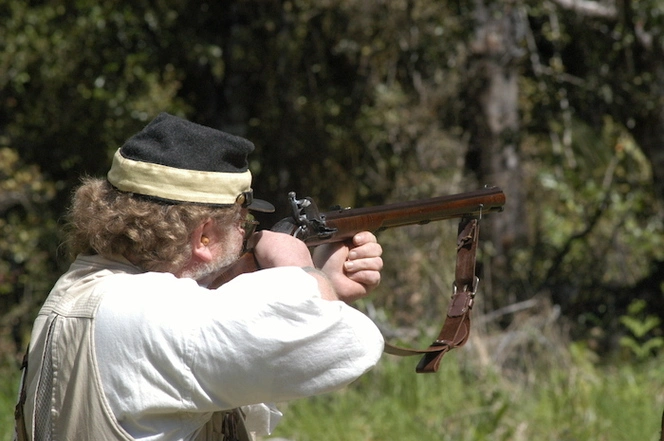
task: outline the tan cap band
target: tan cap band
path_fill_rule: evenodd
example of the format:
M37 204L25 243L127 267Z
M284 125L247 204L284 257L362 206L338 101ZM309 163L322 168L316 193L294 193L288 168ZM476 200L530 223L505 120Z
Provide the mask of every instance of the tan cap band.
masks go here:
M225 205L235 204L238 195L251 190L251 174L249 170L239 173L197 171L181 169L147 162L137 161L123 157L118 149L114 155L112 165L107 177L108 181L119 190L175 201Z

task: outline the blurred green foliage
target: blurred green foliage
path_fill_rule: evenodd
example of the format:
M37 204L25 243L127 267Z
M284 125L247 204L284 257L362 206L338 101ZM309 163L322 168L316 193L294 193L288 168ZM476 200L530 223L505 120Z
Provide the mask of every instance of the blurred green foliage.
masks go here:
M640 299L632 301L629 306L626 314L620 317L620 321L630 333L621 337L620 342L621 346L629 351L630 355L634 356L637 361L643 361L649 359L653 354L658 352L664 345L664 338L662 334L660 326L661 322L660 318L651 314L643 314L648 304L643 300Z
M504 48L493 67L505 63L518 78L518 133L500 134L515 147L523 171L517 188L504 188L510 201L527 216L509 229L527 240L493 236L485 228L480 264L486 312L540 294L559 304L574 336L614 348L613 332L625 332L619 321L636 295L644 297L652 314L660 317L664 308L660 286L664 261L662 157L659 146L664 142L662 54L663 7L656 1L630 2L620 14L567 9L556 1L472 2L409 0L366 2L361 0L185 1L0 0L0 137L1 166L0 201L0 307L0 340L24 344L32 317L64 265L58 229L70 193L82 174L104 176L114 150L160 111L167 111L250 138L257 146L251 160L256 192L276 203L279 212L260 221L266 226L286 214L285 194L290 190L317 198L319 206L362 206L471 190L487 183L472 164L481 159L490 161L495 172L511 158L476 155L468 146L478 129L467 122L493 97L469 93L484 86L476 63L486 48ZM385 233L385 280L371 304L396 326L433 321L445 307L452 268L454 225L443 224ZM6 342L7 353L18 350ZM509 30L512 40L501 40ZM523 188L525 200L516 197Z

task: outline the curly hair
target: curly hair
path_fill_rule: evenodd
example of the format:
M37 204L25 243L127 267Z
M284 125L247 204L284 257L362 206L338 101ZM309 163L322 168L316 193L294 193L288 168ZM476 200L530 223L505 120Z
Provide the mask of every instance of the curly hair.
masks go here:
M81 185L75 190L67 215L66 242L70 255L74 257L79 254L98 254L105 257L124 256L143 269L150 271L172 271L183 267L191 256L190 237L195 228L208 219L213 219L222 238L241 217L241 207L237 205L222 208L190 203L168 204L117 190L104 179L84 178Z

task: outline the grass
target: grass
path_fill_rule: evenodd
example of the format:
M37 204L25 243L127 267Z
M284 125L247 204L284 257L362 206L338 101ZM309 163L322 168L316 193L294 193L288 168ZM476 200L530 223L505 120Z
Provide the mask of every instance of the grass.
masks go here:
M664 371L662 359L637 366L628 365L598 368L586 362L569 368L537 373L535 381L516 382L491 368L475 366L458 352L447 355L438 373L431 375L413 374L413 360L385 359L377 369L341 393L294 402L284 407L285 418L274 435L297 441L373 441L394 440L405 441L426 439L464 441L495 440L610 441L659 440L660 417L664 406Z
M14 418L14 409L18 393L18 386L20 378L20 372L16 365L8 362L0 366L0 441L11 441L13 436Z
M617 365L600 365L592 352L577 344L562 348L562 352L551 351L534 358L523 352L520 357L501 362L478 356L478 346L471 341L469 345L446 355L437 374L414 374L415 358L402 359L386 355L376 369L345 389L331 394L279 405L285 416L274 435L296 441L419 441L423 439L465 441L527 441L655 441L659 439L660 420L664 406L664 356L638 363L623 362ZM0 441L10 441L14 422L12 416L18 378L16 368L2 370L0 378ZM513 360L526 360L521 365Z

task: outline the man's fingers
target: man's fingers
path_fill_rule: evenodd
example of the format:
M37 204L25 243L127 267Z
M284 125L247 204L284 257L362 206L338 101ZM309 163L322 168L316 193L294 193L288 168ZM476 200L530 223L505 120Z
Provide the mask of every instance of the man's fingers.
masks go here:
M374 271L378 271L382 270L383 266L383 261L381 257L370 257L366 258L360 258L350 259L344 262L344 269L349 273L351 273L368 270Z
M348 273L347 277L354 282L362 285L368 290L372 289L379 285L381 280L381 275L379 271L361 271L353 273Z
M380 257L382 254L382 249L381 245L375 242L370 242L360 245L356 245L355 247L351 248L348 254L348 260L354 260L366 258Z

